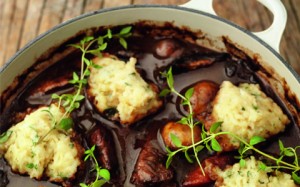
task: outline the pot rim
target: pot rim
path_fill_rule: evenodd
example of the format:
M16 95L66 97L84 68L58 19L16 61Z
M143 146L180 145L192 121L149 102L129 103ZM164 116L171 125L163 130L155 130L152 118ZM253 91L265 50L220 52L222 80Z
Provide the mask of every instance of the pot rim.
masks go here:
M300 84L300 76L286 60L275 50L269 45L257 36L250 31L226 19L206 12L199 10L184 7L176 5L150 5L146 4L148 5L129 5L102 9L82 14L59 24L53 27L41 34L36 37L30 41L23 47L19 50L3 64L0 68L0 74L5 71L10 64L20 55L27 49L31 47L33 44L47 36L49 34L58 29L68 25L69 24L77 21L84 18L98 14L99 14L121 10L127 9L144 8L163 8L176 9L195 13L203 15L212 18L230 25L231 26L239 30L248 35L252 38L256 40L265 47L281 61L289 71L295 77L299 84Z

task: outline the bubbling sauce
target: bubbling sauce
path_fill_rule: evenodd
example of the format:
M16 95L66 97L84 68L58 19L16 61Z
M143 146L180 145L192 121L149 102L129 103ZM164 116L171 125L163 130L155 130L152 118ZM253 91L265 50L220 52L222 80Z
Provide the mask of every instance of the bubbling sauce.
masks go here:
M127 39L128 49L124 49L119 45L118 41L112 40L109 44L106 52L126 61L132 56L138 58L137 68L144 79L156 84L161 90L166 87L166 81L160 74L172 66L174 71L174 88L182 92L199 81L208 80L219 84L226 79L236 84L242 82L259 83L269 96L272 96L288 115L293 117L269 87L258 78L256 72L259 68L254 59L240 59L228 53L221 53L199 46L192 42L197 38L193 33L187 30L175 28L168 24L164 26L148 26L140 23L133 26L133 35ZM138 156L145 143L149 138L163 152L163 142L158 131L169 121L178 121L185 113L180 104L180 100L174 95L168 95L164 100L164 106L156 113L141 120L129 127L110 121L104 116L98 113L87 97L82 103L80 108L72 113L75 124L74 129L79 135L83 146L88 149L88 136L96 126L101 126L111 133L115 151L117 155L118 169L112 172L112 182L104 186L136 186L129 182ZM33 80L28 85L18 96L9 108L5 109L1 117L1 131L5 131L12 125L21 120L29 109L51 104L51 93L66 93L72 91L72 87L63 81L71 79L73 71L80 72L80 54L77 50L60 59ZM10 182L7 186L18 186L22 184L28 186L40 185L45 186L57 186L55 184L44 181L33 180L28 177L12 173L3 158L0 163L1 179L0 183L5 185L7 179L1 174L5 172ZM300 141L298 128L295 123L287 128L285 132L277 136L262 148L266 151L276 153L278 148L276 139L280 138L288 146L296 146ZM171 168L176 172L173 181L161 186L180 186L184 176L191 165L181 156L176 156ZM89 171L93 165L87 161L83 170L79 171L75 180L67 184L71 186L79 186L79 182L87 182L92 180ZM81 35L67 41L70 43L81 40ZM105 33L105 28L95 29L94 33ZM45 85L49 85L48 90L42 91ZM118 30L122 27L114 27L112 31ZM59 48L67 51L66 46ZM199 156L205 158L209 154Z

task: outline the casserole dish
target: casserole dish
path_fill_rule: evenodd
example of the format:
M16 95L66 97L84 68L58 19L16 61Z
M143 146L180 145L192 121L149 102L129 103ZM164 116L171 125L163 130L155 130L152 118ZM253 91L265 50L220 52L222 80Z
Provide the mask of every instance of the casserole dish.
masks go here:
M292 109L293 122L295 126L299 125L300 91L300 78L290 66L282 58L278 52L280 39L286 22L286 15L284 7L279 0L273 1L261 0L260 2L269 8L274 16L274 21L270 28L265 31L258 33L251 33L223 19L216 16L212 8L212 0L206 1L192 0L186 4L181 6L167 6L141 5L121 7L98 11L83 15L61 24L40 36L36 39L27 45L6 63L0 72L1 112L5 111L24 89L31 80L54 62L49 61L49 64L40 63L36 63L55 50L62 44L82 31L101 26L112 26L133 24L145 20L160 23L168 22L179 28L189 27L187 28L202 34L198 43L208 48L223 52L228 52L228 44L234 46L242 51L257 62L263 69L267 76L261 80L269 82L268 83L276 93L276 97L280 97L291 111ZM14 181L8 185L16 186L20 186L21 180L10 181ZM294 145L298 143L291 141L299 139L287 139L285 143ZM8 130L3 124L5 123L2 119L1 124L1 131ZM296 128L294 136L300 130ZM30 185L32 181L27 183Z

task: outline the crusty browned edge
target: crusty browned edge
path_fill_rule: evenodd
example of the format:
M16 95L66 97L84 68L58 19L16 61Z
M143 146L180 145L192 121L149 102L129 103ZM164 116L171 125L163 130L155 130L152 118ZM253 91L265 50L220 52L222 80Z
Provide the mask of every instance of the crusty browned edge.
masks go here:
M30 81L31 81L35 78L47 68L54 64L60 59L66 56L74 51L74 49L69 47L62 47L63 46L67 46L67 43L66 45L62 45L61 47L54 47L50 49L37 59L35 63L29 68L23 71L22 75L17 75L14 80L12 84L4 91L3 92L0 97L0 113L2 113L13 101L26 87ZM66 43L68 42L63 42ZM62 52L57 52L60 51Z

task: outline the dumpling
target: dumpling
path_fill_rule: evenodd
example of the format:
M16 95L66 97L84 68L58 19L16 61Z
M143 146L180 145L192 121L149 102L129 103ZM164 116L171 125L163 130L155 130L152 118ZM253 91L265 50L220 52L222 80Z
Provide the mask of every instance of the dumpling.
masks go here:
M83 154L81 146L76 142L72 141L70 135L56 130L51 131L47 136L45 136L53 126L53 121L58 121L63 115L63 111L58 108L54 103L49 107L42 107L27 115L24 120L13 126L8 130L11 134L7 142L0 144L0 151L11 167L13 171L22 174L28 174L31 178L40 179L45 175L48 176L50 181L61 182L66 179L69 179L74 177L78 167L81 163L81 158ZM40 143L39 139L45 137Z
M144 117L157 111L161 107L162 103L158 96L158 88L153 84L147 84L135 69L136 59L132 58L126 63L117 59L109 57L94 59L94 63L102 67L100 69L92 68L88 82L89 86L88 92L91 99L100 113L109 113L111 119L120 121L120 123L128 125L133 123Z

